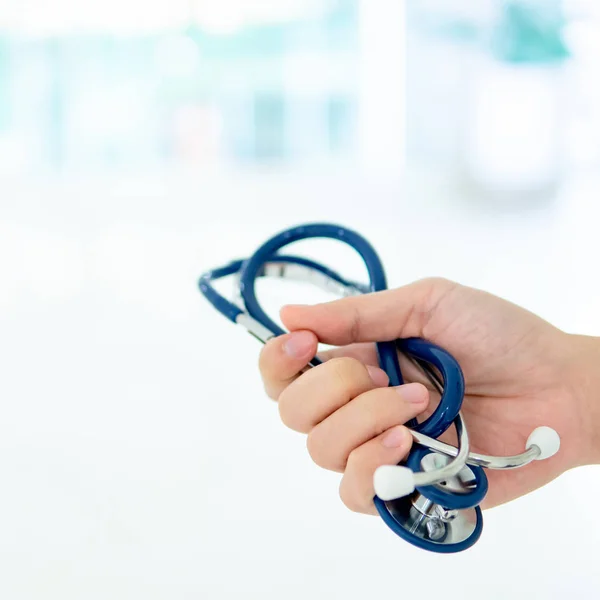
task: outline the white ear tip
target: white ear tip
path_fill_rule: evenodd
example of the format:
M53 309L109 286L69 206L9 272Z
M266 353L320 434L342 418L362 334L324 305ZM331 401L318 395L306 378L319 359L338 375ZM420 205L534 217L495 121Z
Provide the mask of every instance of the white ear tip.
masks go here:
M384 465L378 468L375 472L373 482L376 495L383 501L389 501L406 496L415 490L413 472L409 468L395 465L391 466Z
M526 448L528 449L535 444L540 450L540 455L536 460L541 460L549 458L557 453L560 447L560 438L557 432L553 429L547 426L543 426L535 429L530 435L527 441Z

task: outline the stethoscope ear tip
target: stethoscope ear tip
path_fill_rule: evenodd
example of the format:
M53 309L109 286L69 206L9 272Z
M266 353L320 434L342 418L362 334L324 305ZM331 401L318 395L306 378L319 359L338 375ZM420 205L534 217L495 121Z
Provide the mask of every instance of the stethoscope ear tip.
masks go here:
M529 449L533 446L538 446L540 453L536 460L544 460L553 456L557 453L560 447L560 437L556 430L546 426L542 426L535 429L530 435L526 443L526 448Z
M376 495L383 501L389 501L404 497L410 494L415 490L414 473L410 468L398 465L384 465L377 468L374 474L373 482Z

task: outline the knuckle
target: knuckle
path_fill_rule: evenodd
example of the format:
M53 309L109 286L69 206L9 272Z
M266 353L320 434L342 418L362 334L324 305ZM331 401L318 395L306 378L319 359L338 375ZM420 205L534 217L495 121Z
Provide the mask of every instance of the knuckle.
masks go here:
M339 490L339 497L346 508L352 512L359 513L364 512L364 507L359 495L356 491L351 478L345 474L340 483Z
M381 433L382 429L389 418L389 414L394 408L394 403L389 402L391 389L387 388L368 391L362 394L355 399L356 405L361 414L361 423L365 430L371 431L375 434Z
M267 397L272 400L277 401L278 399L278 394L274 387L267 382L268 381L263 380L263 389Z
M459 287L457 283L444 277L435 276L423 279L418 282L422 291L424 310L431 310L438 304L439 300L445 297L452 291Z
M350 452L346 464L346 472L348 475L352 473L357 471L357 467L361 462L361 455L360 448L356 448Z
M308 434L306 442L307 450L311 458L316 465L324 469L335 471L342 470L336 459L330 443L329 445L319 427L316 427Z
M459 286L457 283L442 277L433 277L423 280L422 297L420 307L416 310L420 323L420 327L424 334L429 325L442 302L450 296Z
M274 345L279 341L275 338L268 341L261 349L258 360L258 364L259 370L264 378L266 373L272 371L272 367L274 352Z
M323 450L322 445L320 441L318 431L314 430L307 435L306 445L309 456L310 456L314 463L321 467L325 468L323 457Z
M293 393L290 393L290 385L280 393L278 401L278 410L280 419L285 426L292 430L296 431L303 432L302 421L298 413L298 409L294 399Z
M436 287L440 287L440 286L444 287L451 284L450 280L444 277L438 276L433 276L429 277L426 277L420 280L421 285Z
M364 365L357 359L350 357L337 357L329 360L325 364L328 368L329 372L336 380L341 387L346 387L353 384L357 379L361 379L365 376L366 370Z
M360 312L357 307L352 307L349 317L349 337L351 341L356 341L360 339L361 329L361 317Z

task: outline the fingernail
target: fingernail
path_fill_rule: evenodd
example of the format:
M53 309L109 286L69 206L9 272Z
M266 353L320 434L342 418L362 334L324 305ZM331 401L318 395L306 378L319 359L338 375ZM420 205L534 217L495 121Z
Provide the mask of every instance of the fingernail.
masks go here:
M398 448L405 445L408 440L407 439L410 434L408 432L405 427L401 426L396 426L388 431L384 436L382 440L382 445L387 448Z
M397 387L396 390L402 398L405 401L412 404L420 404L425 403L428 397L427 389L421 383L411 383L403 385Z
M314 335L307 331L298 331L300 332L295 332L289 335L283 346L284 352L289 356L293 358L301 358L306 356L312 348L314 344Z
M381 387L386 387L389 383L389 379L385 371L380 368L371 365L367 365L367 370L372 380L376 386Z

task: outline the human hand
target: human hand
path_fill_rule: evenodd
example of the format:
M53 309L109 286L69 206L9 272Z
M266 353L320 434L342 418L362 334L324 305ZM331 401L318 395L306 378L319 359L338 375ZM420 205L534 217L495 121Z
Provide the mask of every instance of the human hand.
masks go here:
M375 342L418 336L442 347L455 357L465 374L466 391L462 412L468 429L472 451L492 455L509 455L521 452L531 431L542 424L554 428L561 437L561 451L550 459L532 462L527 468L505 471L488 470L489 490L481 508L488 508L511 500L544 485L571 468L599 460L595 412L589 402L588 373L581 359L588 339L564 333L528 311L491 294L442 279L427 279L393 290L353 297L313 306L285 306L280 315L290 333L271 340L262 350L259 365L268 396L277 400L282 421L291 429L307 434L308 452L317 465L343 474L339 493L345 505L353 511L375 514L373 475L378 466L399 463L409 452L413 439L402 424L417 416L426 417L434 411L438 395L414 365L400 356L404 378L408 383L396 389L388 387L387 376L378 366ZM323 364L300 373L317 352L319 342L337 347L320 354Z

